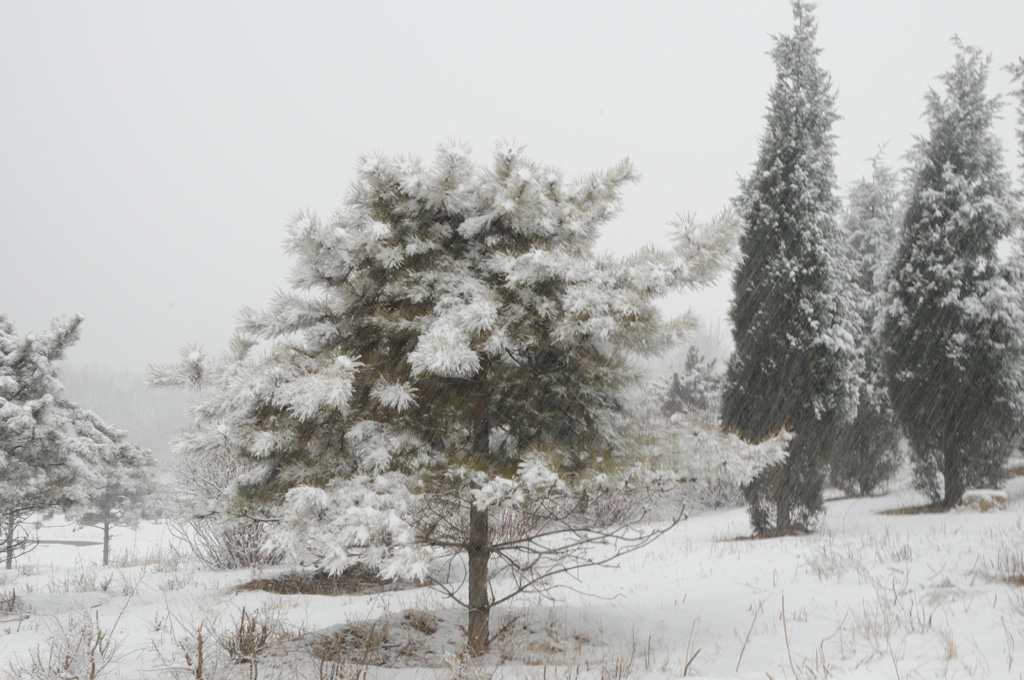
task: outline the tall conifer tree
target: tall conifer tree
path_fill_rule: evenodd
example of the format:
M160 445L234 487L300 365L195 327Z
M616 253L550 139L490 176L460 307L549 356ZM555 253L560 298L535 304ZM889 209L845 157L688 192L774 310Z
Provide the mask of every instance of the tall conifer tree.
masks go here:
M953 68L942 76L945 93L930 91L926 99L930 134L916 145L913 187L893 268L892 301L885 318L885 363L893 408L909 440L917 486L946 508L958 504L967 488L999 484L1003 463L1019 440L1022 418L1020 356L1023 331L1019 296L997 254L999 243L1013 234L1016 209L999 142L991 128L1000 103L985 93L989 61L978 49L957 43L958 50Z
M744 489L754 530L760 535L776 535L810 530L822 506L822 490L835 431L852 416L857 388L852 366L855 352L847 306L842 296L838 271L833 124L837 117L830 77L819 64L813 4L793 2L794 34L778 37L771 54L777 68L777 80L771 91L758 160L735 203L748 226L740 244L745 259L734 275L734 300L731 310L735 350L729 365L722 409L723 426L754 443L785 427L795 433L787 460L764 471Z
M877 155L872 162L873 170L871 179L861 179L851 188L848 211L842 229L849 259L851 279L847 284L855 298L854 307L857 331L855 335L862 358L860 391L856 419L844 428L838 439L832 462L832 482L848 493L868 495L895 473L901 462L898 426L889 403L881 357L882 340L881 331L889 268L895 249L901 212L899 183L895 174Z

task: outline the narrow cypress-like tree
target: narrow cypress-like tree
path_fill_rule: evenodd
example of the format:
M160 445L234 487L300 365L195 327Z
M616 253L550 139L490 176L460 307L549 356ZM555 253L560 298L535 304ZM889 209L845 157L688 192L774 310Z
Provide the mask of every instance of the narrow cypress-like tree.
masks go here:
M929 134L916 145L913 187L893 268L892 301L884 319L885 363L892 406L910 443L917 487L946 508L958 504L967 488L999 484L1003 463L1019 440L1022 421L1020 351L1022 332L1020 298L996 252L1000 242L1013 234L1016 211L999 143L991 127L1000 103L985 94L989 60L979 49L956 43L958 50L953 68L942 76L945 93L930 91L926 97Z
M852 415L857 391L850 317L840 284L836 216L833 122L837 119L830 77L819 64L813 4L793 2L794 34L778 37L771 54L777 68L777 80L770 92L766 124L754 169L735 203L747 226L740 243L744 259L734 276L734 300L730 311L736 348L729 364L722 408L722 426L753 443L785 427L795 434L787 461L768 468L743 488L755 532L759 535L779 535L810 530L823 505L822 491L835 433Z
M882 344L881 331L889 266L895 251L901 214L899 182L895 174L877 155L872 162L873 170L871 179L860 179L851 189L848 210L842 229L849 260L851 279L847 284L854 296L856 338L862 359L860 391L856 419L844 428L837 440L832 463L832 483L850 494L869 495L897 471L902 458L899 446L899 429L889 403L881 357Z

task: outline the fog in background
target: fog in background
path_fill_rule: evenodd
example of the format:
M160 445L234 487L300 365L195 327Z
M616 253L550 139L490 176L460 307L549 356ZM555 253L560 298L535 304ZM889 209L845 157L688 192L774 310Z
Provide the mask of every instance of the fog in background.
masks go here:
M727 204L755 159L774 67L767 53L774 34L791 30L791 8L784 0L640 2L406 2L402 3L118 2L0 2L0 306L22 333L45 328L52 316L85 313L82 339L69 353L69 364L140 373L147 363L175 361L179 347L196 340L215 353L227 344L240 305L263 306L276 288L286 286L290 264L282 249L284 223L300 207L328 215L342 203L356 158L366 152L414 153L429 159L438 143L454 138L471 144L479 161L487 163L495 140L511 137L527 146L529 156L573 173L603 168L629 155L644 178L625 193L626 210L606 231L602 246L620 254L665 238L666 224L678 211L709 217ZM1024 1L823 0L817 12L822 59L838 91L838 171L841 188L870 171L868 160L883 143L894 166L923 128L924 93L953 62L952 34L993 54L992 93L1008 88L1003 66L1024 53ZM690 307L720 327L727 311L729 280L703 295L673 298L665 308L672 314ZM1011 166L1013 112L1007 108L1000 129Z
M145 387L141 371L124 369L120 370L96 363L81 366L72 361L60 369L60 376L68 397L74 402L98 414L105 422L127 432L131 442L152 451L160 468L164 470L174 470L174 459L171 452L171 442L176 432L185 425L184 408L192 396L188 393L172 390L152 390Z

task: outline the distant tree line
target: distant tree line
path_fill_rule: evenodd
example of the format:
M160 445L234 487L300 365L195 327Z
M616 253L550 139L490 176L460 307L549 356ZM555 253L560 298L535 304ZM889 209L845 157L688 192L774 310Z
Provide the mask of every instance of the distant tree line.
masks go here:
M150 390L146 386L143 372L124 369L118 370L99 364L76 364L72 359L61 365L60 377L69 398L76 403L95 412L107 422L117 423L118 427L130 433L133 442L143 448L150 450L160 467L168 470L174 468L175 460L171 452L171 440L184 423L184 410L189 400L188 395L172 392Z

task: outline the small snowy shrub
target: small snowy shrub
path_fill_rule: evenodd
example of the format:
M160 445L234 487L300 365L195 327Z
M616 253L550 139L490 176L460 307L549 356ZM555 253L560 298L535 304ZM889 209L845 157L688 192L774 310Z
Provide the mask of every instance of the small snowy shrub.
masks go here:
M251 470L252 465L226 451L212 451L182 457L177 467L179 498L179 514L183 519L170 521L169 528L173 536L188 548L188 555L196 557L208 568L224 570L274 564L280 559L263 550L266 537L266 524L245 515L246 506L236 501L233 505L225 503L225 493L240 475Z
M50 629L47 642L29 651L27 660L12 662L10 670L11 677L27 680L54 680L58 679L93 680L104 677L112 671L110 667L118 658L119 642L112 637L112 630L100 626L98 612L94 617L83 611L74 615L65 623L59 620Z
M216 636L212 631L211 618L203 617L198 624L170 612L168 617L160 622L160 642L154 642L154 649L171 678L190 678L196 680L219 680L223 678L231 677L231 670L234 665L226 653L217 642ZM212 618L214 625L217 618L215 614Z
M217 642L226 653L233 663L258 664L258 657L283 635L283 627L279 613L264 606L250 612L243 606L237 621L232 621L232 625L224 630L216 633Z

